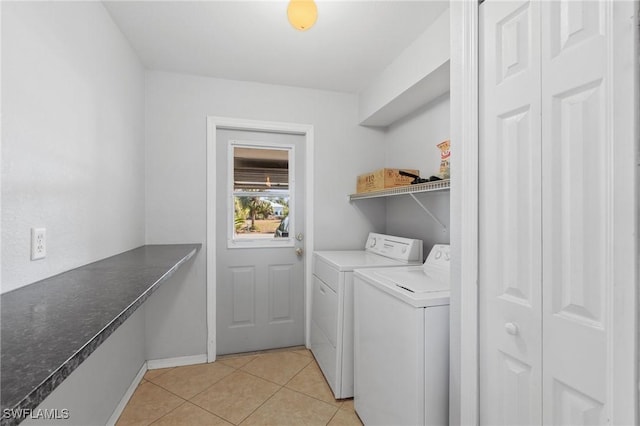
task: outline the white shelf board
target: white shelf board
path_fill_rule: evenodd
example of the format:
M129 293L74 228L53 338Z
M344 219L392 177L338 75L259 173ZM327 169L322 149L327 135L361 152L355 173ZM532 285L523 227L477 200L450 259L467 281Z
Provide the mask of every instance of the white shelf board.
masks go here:
M438 181L432 182L427 182L419 184L391 188L363 193L353 194L349 195L349 200L352 201L363 199L387 197L406 194L411 194L427 192L450 190L450 180L448 179Z

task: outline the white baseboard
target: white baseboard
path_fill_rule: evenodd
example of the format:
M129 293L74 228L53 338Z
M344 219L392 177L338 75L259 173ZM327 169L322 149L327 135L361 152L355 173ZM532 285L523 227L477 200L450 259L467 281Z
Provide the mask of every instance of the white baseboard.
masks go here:
M150 370L164 368L183 366L196 364L207 363L207 354L202 354L200 355L186 356L180 357L150 360L147 361L147 368Z
M122 413L139 384L142 380L148 368L146 361L142 366L137 374L133 380L130 386L127 390L106 424L108 426L114 426Z

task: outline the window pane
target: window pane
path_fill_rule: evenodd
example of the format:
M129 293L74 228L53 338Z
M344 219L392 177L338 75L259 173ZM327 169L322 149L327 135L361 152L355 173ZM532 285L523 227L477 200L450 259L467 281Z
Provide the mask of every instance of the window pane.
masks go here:
M289 195L281 197L277 196L234 196L234 238L238 239L249 238L253 239L258 238L284 238L288 237L288 233Z
M289 151L285 149L265 149L246 147L234 147L234 190L249 191L282 190L289 190L289 158L288 160Z

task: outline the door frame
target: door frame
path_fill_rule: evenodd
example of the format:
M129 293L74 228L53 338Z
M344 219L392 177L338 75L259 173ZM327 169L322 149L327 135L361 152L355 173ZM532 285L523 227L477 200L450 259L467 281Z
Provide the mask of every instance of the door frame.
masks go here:
M451 172L451 214L452 230L451 243L452 249L451 282L451 346L452 350L450 380L450 425L479 425L479 331L478 327L479 313L478 288L478 180L479 158L478 146L479 132L479 65L478 61L479 47L479 1L465 1L454 1L450 2L451 56L451 117L450 128L453 154ZM459 356L454 353L459 347Z
M304 259L304 284L305 304L304 308L305 328L305 343L309 347L309 318L307 314L310 310L312 277L311 270L311 254L313 250L313 224L314 216L313 212L314 140L314 125L267 121L263 121L211 116L207 116L207 187L206 208L207 212L206 227L206 295L207 317L207 362L214 362L216 358L216 293L217 287L216 276L217 272L216 225L217 175L215 166L217 157L215 146L217 146L217 129L248 131L257 131L300 135L305 137L305 183L304 187L305 195L305 229L304 250L307 254Z

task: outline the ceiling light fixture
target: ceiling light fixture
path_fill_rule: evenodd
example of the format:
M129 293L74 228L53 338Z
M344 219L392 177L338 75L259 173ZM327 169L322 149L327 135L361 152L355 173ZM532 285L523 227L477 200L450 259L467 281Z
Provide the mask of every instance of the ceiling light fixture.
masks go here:
M287 10L288 19L291 25L296 29L300 31L305 31L312 27L316 22L318 13L316 3L312 0L290 0Z

